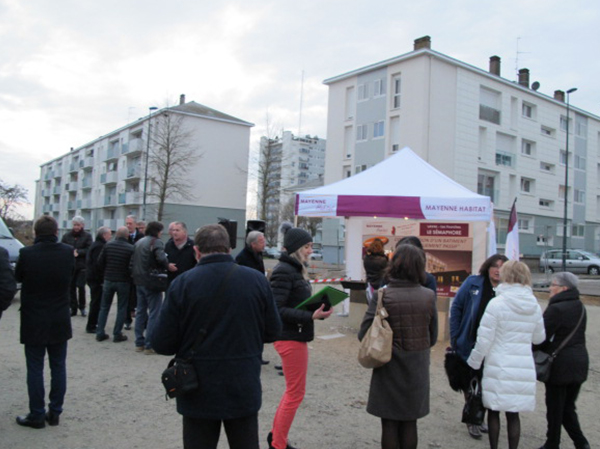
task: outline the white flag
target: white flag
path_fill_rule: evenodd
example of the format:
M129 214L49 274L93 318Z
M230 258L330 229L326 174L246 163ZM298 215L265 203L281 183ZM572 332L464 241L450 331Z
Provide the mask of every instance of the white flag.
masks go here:
M505 252L506 257L510 260L514 260L519 261L519 238L518 221L516 207L516 199L511 209L510 215L507 235L506 239Z
M495 223L492 216L492 219L488 227L488 232L487 253L487 257L489 257L497 253L496 232Z

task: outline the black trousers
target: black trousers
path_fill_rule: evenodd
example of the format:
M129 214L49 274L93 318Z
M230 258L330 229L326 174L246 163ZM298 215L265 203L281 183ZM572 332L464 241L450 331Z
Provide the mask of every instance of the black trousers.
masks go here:
M86 330L91 331L95 329L97 325L101 302L102 294L103 290L102 285L90 285L90 296L91 296L89 305L88 322L87 320Z
M545 449L557 449L560 447L561 433L561 426L563 426L574 443L576 449L588 447L588 442L581 430L576 410L575 404L580 390L581 384L560 385L553 385L545 384L545 399L547 410L547 439L544 445Z
M183 416L183 435L184 449L216 449L219 440L221 425L223 423L227 437L230 449L259 449L258 434L258 414L254 414L249 416L241 418L225 420L211 419L198 419Z
M85 267L83 268L75 268L71 282L70 287L70 305L72 313L76 313L78 308L83 311L86 307L85 275Z

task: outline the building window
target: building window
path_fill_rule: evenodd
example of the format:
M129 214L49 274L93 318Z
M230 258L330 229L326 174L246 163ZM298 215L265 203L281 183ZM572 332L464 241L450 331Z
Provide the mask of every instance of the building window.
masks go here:
M546 126L541 126L541 134L550 137L554 137L555 133L555 130Z
M501 93L481 86L480 90L480 95L479 118L486 121L497 124L501 123Z
M359 84L358 87L358 102L368 100L369 97L368 84Z
M535 105L531 104L532 103L523 102L522 105L522 113L523 117L529 118L531 119L535 119L535 114L536 110Z
M374 88L373 97L377 97L385 95L385 88L384 79L378 79L374 81Z
M555 169L555 166L556 165L541 161L540 164L540 170L544 171L545 172L554 173Z
M498 151L496 153L496 165L499 165L511 167L513 166L513 155L509 153L506 153Z
M486 172L480 172L478 175L477 193L483 195L489 196L492 202L497 202L498 198L497 190L495 189L496 179L496 175L492 173Z
M401 76L399 75L394 75L392 79L393 92L392 97L392 109L395 109L400 108L401 104Z
M563 185L559 185L558 190L558 196L560 200L564 200L565 194L565 186ZM567 200L570 196L571 192L571 187L570 187L566 189L567 195Z
M353 134L353 130L352 126L347 126L344 130L344 138L345 158L350 159L352 156L354 144Z
M524 139L522 139L521 152L524 155L530 156L534 156L535 154L535 142Z
M367 139L367 134L368 128L366 124L362 125L358 125L357 128L357 135L356 140L359 141L366 141Z
M585 192L584 190L576 189L574 191L574 196L573 201L576 203L584 204L585 202Z
M384 136L384 121L379 121L374 123L373 132L373 138L380 138Z
M583 121L577 121L575 124L575 133L577 136L585 138L587 133L587 122Z
M361 172L366 170L367 169L367 165L363 165L365 164L361 165L356 165L355 168L355 174L361 173Z
M522 177L521 180L520 185L520 189L522 193L527 193L532 194L534 190L534 180L532 179Z
M345 112L346 120L350 120L354 118L355 110L355 88L353 86L346 88L345 108Z
M546 199L540 198L539 201L539 205L540 207L549 208L553 208L554 202L554 201Z
M539 235L537 237L537 242L536 242L538 246L550 247L554 246L553 240L553 236Z
M576 155L575 154L574 161L574 168L576 169L585 170L586 166L586 158Z
M562 131L566 131L567 129L567 120L566 116L561 115L560 118L560 128Z
M519 232L526 233L533 233L534 227L534 221L533 217L521 216L518 219L518 224Z
M572 227L572 237L581 237L581 238L585 237L585 226L580 224L573 224Z
M565 165L567 160L567 155L565 150L560 150L559 155L559 161L560 165Z

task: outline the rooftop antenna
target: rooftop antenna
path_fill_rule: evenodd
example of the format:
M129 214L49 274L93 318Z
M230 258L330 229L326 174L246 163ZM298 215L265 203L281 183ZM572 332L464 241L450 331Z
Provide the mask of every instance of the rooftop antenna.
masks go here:
M523 52L519 50L519 45L521 37L517 37L516 49L515 68L515 73L516 79L518 82L519 64L519 55L522 54L527 54L530 52Z
M302 118L303 98L303 94L304 74L304 70L302 70L301 77L301 85L300 96L299 115L298 136L302 135L301 134Z

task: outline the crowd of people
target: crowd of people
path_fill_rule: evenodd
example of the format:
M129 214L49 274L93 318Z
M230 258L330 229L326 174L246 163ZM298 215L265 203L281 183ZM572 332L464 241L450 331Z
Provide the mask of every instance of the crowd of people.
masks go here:
M25 347L30 412L15 419L19 425L37 429L59 425L66 391L67 342L72 337L71 318L78 313L87 318L86 329L99 343L111 338L105 330L113 298L117 294L117 311L112 332L113 343L125 342L134 319L135 351L149 355L157 353L190 361L201 381L196 389L177 397L177 410L183 417L184 448L216 448L222 425L231 448L259 448L258 417L262 399L260 379L264 343L272 343L280 358L285 388L266 439L269 449L295 449L288 440L294 419L305 396L309 356L308 343L314 339L314 321L328 319L334 310L323 305L311 311L299 306L312 295L306 267L312 250L312 236L300 227L283 226L283 253L268 279L261 256L266 242L261 231L248 232L243 250L233 260L228 232L222 225L205 225L189 238L186 224L178 221L169 224L167 244L162 241L163 224L151 221L141 229L133 215L113 235L109 228L99 227L93 240L80 216L73 219L73 228L59 241L56 219L44 215L34 223L35 244L22 249L13 279L0 250L0 311L7 308L16 290L15 278L21 284L21 342ZM506 415L509 449L518 448L521 430L519 413L534 410L536 377L532 347L556 354L550 378L545 383L548 431L542 449L559 449L562 426L579 449L591 447L580 428L575 403L590 366L585 342L586 314L577 289L578 278L570 273L556 273L552 279L549 304L544 314L532 292L531 273L526 264L495 254L483 263L478 274L468 277L457 292L450 309L450 346L463 366L462 390L466 393L471 375L481 379L483 405L487 411L487 425L467 424L468 435L479 440L487 432L491 449L498 448L501 411ZM380 295L393 336L392 360L372 372L366 412L381 418L381 449L412 449L418 446L417 420L430 413L430 350L437 340L438 320L435 277L426 272L426 256L419 238L412 236L401 239L389 258L376 238L365 254L364 265L370 290ZM376 295L372 295L357 337L362 339L371 325L377 309ZM48 354L51 378L47 410L43 378L44 358ZM90 287L89 312L82 280Z

